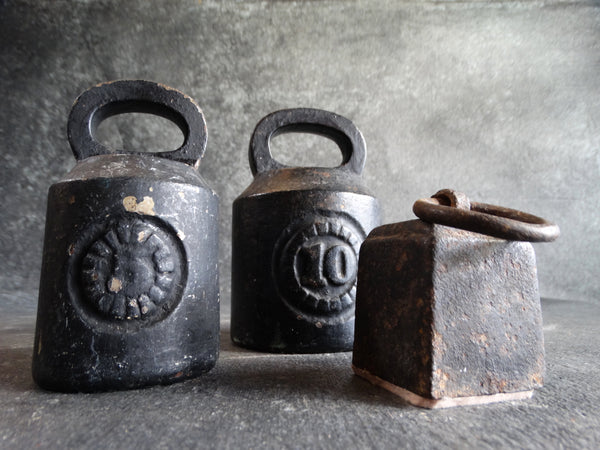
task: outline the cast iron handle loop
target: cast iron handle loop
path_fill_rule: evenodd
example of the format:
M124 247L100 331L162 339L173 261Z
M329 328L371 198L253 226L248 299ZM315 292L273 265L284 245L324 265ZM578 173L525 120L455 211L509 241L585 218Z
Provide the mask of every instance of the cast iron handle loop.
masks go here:
M75 158L79 161L92 156L114 153L94 138L99 124L105 119L118 114L137 112L153 114L170 120L178 126L184 135L184 144L177 150L151 153L133 152L118 150L116 153L152 155L188 164L194 167L198 166L206 148L207 134L205 119L199 106L189 97L174 89L154 82L139 80L121 80L97 85L82 93L73 105L69 118L67 134Z
M295 108L273 112L262 119L257 125L251 138L249 150L249 159L251 170L254 177L258 173L289 167L275 160L272 156L270 149L270 140L277 135L290 132L307 132L323 136L331 139L339 146L343 156L342 164L335 169L349 170L360 175L364 167L366 156L366 145L362 134L351 121L337 114L323 110L306 108Z
M424 221L440 224L509 240L536 242L549 242L557 239L560 233L559 227L554 223L533 215L513 209L482 203L470 202L464 194L447 189L438 192L428 199L418 199L413 206L413 212Z

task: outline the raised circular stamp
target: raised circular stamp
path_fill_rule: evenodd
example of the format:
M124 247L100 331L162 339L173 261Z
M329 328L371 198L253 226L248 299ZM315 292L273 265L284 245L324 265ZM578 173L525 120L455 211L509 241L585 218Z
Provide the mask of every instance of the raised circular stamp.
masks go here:
M183 246L175 233L159 219L135 214L126 214L107 219L104 223L92 225L82 231L76 243L70 247L69 291L74 301L84 312L88 319L111 327L133 329L152 324L167 317L180 301L187 278L187 267Z
M347 214L327 212L296 221L284 230L276 243L272 263L272 270L279 295L285 304L301 319L320 324L333 324L346 322L353 316L356 293L356 279L358 268L358 257L360 245L365 238L365 234L359 224Z

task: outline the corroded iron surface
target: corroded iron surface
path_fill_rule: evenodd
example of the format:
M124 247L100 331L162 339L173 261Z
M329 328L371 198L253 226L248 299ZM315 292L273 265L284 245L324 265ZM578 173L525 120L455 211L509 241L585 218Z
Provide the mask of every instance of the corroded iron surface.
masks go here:
M374 230L363 244L360 255L353 364L357 373L382 380L379 384L393 386L430 400L475 397L526 391L542 386L544 370L544 352L535 255L530 243L504 240L472 232L415 220L380 227ZM430 407L436 403L424 401L414 403Z
M432 198L417 200L413 207L414 213L420 218L425 221L454 227L504 239L516 241L539 242L549 242L558 238L560 231L557 225L545 219L520 211L504 207L482 203L471 202L464 194L448 189L444 189L436 193Z

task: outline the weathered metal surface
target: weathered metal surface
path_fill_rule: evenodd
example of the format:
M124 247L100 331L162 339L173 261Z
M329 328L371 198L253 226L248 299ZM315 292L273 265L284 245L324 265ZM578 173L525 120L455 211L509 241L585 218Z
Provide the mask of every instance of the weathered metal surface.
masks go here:
M542 324L534 249L530 243L504 240L469 231L414 220L376 228L368 237L361 248L359 269L353 365L357 373L399 394L409 401L420 406L435 407L453 405L446 399L469 399L461 403L478 403L509 398L495 395L529 391L542 385L544 369ZM453 199L464 208L468 207L468 198ZM449 205L451 197L440 200Z
M69 140L78 163L68 175L49 189L45 239L33 360L33 377L42 388L65 391L87 391L130 388L182 380L202 373L213 367L218 356L219 310L217 228L218 198L196 171L206 146L206 128L202 112L190 98L175 90L148 81L118 81L97 86L83 93L73 106L68 125ZM161 153L112 153L93 138L99 122L112 115L132 111L157 114L172 120L184 131L185 142L179 150Z
M539 242L549 242L554 240L558 237L560 232L557 225L545 219L516 210L489 204L472 202L463 194L447 189L438 192L428 199L420 199L415 202L413 209L416 215L427 222L450 226L494 237L516 241Z
M263 351L299 353L327 352L351 350L354 331L354 310L359 247L369 231L380 223L379 203L364 186L361 178L366 156L366 147L360 131L348 120L336 114L320 110L299 108L274 112L260 121L251 139L249 157L254 181L233 203L232 301L231 337L235 344ZM343 162L338 168L304 167L287 167L272 158L269 147L270 137L290 131L304 131L322 135L335 141L343 153Z

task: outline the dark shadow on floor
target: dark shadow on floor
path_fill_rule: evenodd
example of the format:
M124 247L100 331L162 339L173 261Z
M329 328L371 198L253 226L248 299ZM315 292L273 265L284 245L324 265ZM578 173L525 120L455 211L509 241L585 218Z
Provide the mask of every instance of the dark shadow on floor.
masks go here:
M222 324L220 336L220 357L214 370L219 387L247 399L281 398L314 397L326 401L337 401L341 400L396 407L410 407L406 402L381 388L375 386L354 374L351 367L351 352L319 354L275 354L264 352L257 352L236 346L231 342L228 324ZM190 382L202 383L201 378Z

